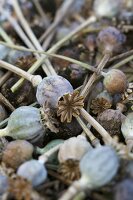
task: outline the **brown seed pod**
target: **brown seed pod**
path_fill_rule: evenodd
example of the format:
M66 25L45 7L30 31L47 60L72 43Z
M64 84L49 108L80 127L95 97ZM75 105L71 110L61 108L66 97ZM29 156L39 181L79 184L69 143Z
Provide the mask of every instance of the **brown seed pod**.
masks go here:
M0 106L0 122L4 120L7 116L7 113L3 105L1 103Z
M2 159L3 162L9 167L14 168L12 169L17 169L22 163L32 158L33 148L32 144L31 144L28 142L24 140L15 140L17 141L13 141L8 144L3 152Z
M119 110L107 109L109 110L106 110L97 117L97 121L104 127L106 131L108 131L111 136L116 136L114 135L120 136L121 139L122 137L121 130L121 126L122 122L126 117L126 116L122 114Z
M122 71L115 69L113 69L111 70L105 74L105 76L103 82L106 89L109 93L113 94L117 94L117 93L119 94L124 92L128 86L127 80L125 75Z

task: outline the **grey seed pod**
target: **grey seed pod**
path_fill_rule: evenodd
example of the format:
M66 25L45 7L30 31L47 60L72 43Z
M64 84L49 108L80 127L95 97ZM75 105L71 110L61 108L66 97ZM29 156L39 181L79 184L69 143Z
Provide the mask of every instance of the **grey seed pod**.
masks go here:
M0 174L0 195L4 194L8 189L9 186L8 177L2 174Z
M45 181L47 177L47 171L44 165L36 160L31 160L29 161L28 161L24 163L18 168L17 173L20 177L21 176L31 182L34 187L39 185Z
M82 182L85 182L87 186L91 189L97 188L102 186L106 184L112 180L112 179L116 174L118 170L119 164L119 159L115 151L115 150L108 146L101 146L86 153L80 162L80 166L81 176Z
M40 105L47 105L52 109L56 109L57 107L59 98L65 94L65 93L69 93L73 92L73 88L71 84L64 78L60 76L56 75L52 76L50 76L43 79L41 83L38 85L37 90L36 96L37 100L38 101Z

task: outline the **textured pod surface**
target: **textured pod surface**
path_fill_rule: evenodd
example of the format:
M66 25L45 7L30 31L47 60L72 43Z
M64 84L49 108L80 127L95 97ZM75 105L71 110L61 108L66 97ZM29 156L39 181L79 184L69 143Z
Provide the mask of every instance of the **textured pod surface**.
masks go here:
M112 94L117 94L118 92L118 94L122 93L126 90L128 85L126 76L122 71L115 69L113 69L108 72L107 73L104 78L104 81L103 82L105 87L108 92Z
M26 139L26 140L34 138L38 135L45 133L41 123L41 118L39 109L33 107L27 106L23 106L18 108L10 115L10 117L8 123L7 128L9 132L9 134L7 134L15 139Z
M7 190L9 186L8 177L4 175L0 174L0 195L4 194Z
M4 151L3 150L2 160L6 165L6 166L10 167L14 169L16 169L24 162L32 158L33 150L34 150L32 144L29 143L29 142L22 140L15 140L17 141L13 141L9 143L8 143Z
M124 120L126 117L126 116L122 114L119 110L108 109L106 110L99 115L98 114L97 120L110 134L112 136L116 135L121 136L121 125Z
M59 162L61 163L69 159L78 160L80 160L84 154L88 151L92 149L92 148L89 142L88 143L84 136L79 136L77 137L73 137L65 141L63 145L60 148L58 155Z
M119 31L119 30L114 27L110 27L112 26L108 27L100 31L97 38L97 43L100 50L101 50L103 54L106 53L110 52L116 54L114 53L118 53L121 52L122 48L122 45L125 43L126 39L125 35Z
M121 7L120 6L121 0L112 0L114 1L106 0L95 0L94 2L94 6L93 6L95 14L98 16L103 17L107 17L111 18L115 16L119 13Z
M59 98L65 94L65 93L69 93L73 92L73 89L70 83L64 78L60 76L56 75L55 76L51 76L44 78L40 84L38 85L37 90L36 96L37 100L38 101L40 105L47 105L47 103L49 107L54 109L57 108Z
M119 164L119 159L115 151L111 147L107 146L104 146L93 149L89 152L87 152L81 160L80 163L80 169L82 178L81 179L85 181L89 188L93 189L99 187L100 187L108 183L116 174L118 170Z
M0 122L4 120L7 116L7 113L4 107L0 104Z
M133 136L133 112L129 113L123 122L121 128L122 133L125 138L126 139L130 139L131 138L132 140Z
M18 168L17 173L18 175L24 177L22 178L26 178L29 182L30 180L33 186L37 186L44 182L46 180L47 176L47 172L44 165L41 163L40 163L36 160L32 160L28 161L23 164Z

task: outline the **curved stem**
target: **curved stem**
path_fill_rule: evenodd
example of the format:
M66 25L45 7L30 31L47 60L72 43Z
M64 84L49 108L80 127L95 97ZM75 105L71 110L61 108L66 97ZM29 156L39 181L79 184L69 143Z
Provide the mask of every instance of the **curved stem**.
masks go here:
M93 73L91 77L90 77L88 82L81 92L81 95L85 97L89 94L91 87L96 80L102 69L103 69L110 58L110 54L105 54L103 58L99 64L97 68L97 73Z
M9 135L8 127L7 127L3 129L0 129L0 137L10 136Z
M26 72L23 70L14 66L15 65L12 65L4 61L0 60L0 65L1 67L13 72L14 73L15 73L20 76L21 76L32 83L35 87L36 86L40 83L42 79L41 76L37 75L33 75L27 72Z

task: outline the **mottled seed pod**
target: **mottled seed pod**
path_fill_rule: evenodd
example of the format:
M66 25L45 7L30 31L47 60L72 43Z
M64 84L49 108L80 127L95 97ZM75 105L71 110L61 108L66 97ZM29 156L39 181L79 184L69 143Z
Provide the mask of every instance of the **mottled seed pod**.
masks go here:
M31 160L29 161L28 161L24 163L18 168L17 173L20 177L21 176L31 182L34 187L39 185L45 181L47 177L47 171L44 165L36 160Z
M88 142L84 136L79 135L78 137L72 137L64 142L64 144L60 147L58 155L58 159L60 163L64 162L69 159L78 160L80 160L86 152L92 149L92 147L89 142Z
M6 191L7 193L7 191L9 187L8 177L6 175L0 174L0 195L3 195Z
M115 188L114 200L132 200L133 198L133 180L131 179L126 179L124 180L118 184Z
M111 18L116 16L119 12L121 8L120 3L121 5L121 0L112 0L114 1L106 0L95 0L94 3L93 9L94 9L95 14L99 17L106 17Z
M97 44L99 48L103 54L109 53L113 54L120 53L122 49L122 45L125 43L126 39L125 35L119 31L119 30L114 27L108 27L104 29L99 32L97 39Z
M38 101L40 105L48 105L48 107L52 109L56 109L58 105L58 101L60 97L64 95L65 93L69 93L73 92L73 89L70 83L64 78L60 76L56 75L55 76L51 76L44 78L40 84L38 85L37 90L36 96L37 100Z
M33 148L32 144L31 144L28 142L24 140L15 140L17 141L13 141L9 143L8 144L3 152L2 159L2 160L6 165L8 167L12 167L10 168L16 169L23 163L26 161L31 159L32 157L33 152L34 148Z
M24 106L17 108L10 116L7 127L3 129L0 130L0 137L3 136L9 136L15 139L20 139L29 140L33 139L42 134L44 134L44 130L42 125L41 122L41 118L39 109L33 107L27 106Z
M8 54L8 58L7 58L9 63L14 64L21 58L24 57L29 56L32 54L29 52L23 51L13 50L9 52L11 53Z
M80 164L81 178L80 182L82 182L88 187L91 189L97 188L102 186L106 184L112 180L112 179L116 174L118 170L119 166L119 159L115 151L115 150L108 146L101 146L86 153L82 159L81 158Z
M128 85L127 79L125 74L121 71L116 69L113 69L111 70L105 74L105 76L103 82L104 86L109 93L114 94L118 94L122 93L127 89Z
M97 118L97 120L106 130L107 131L108 131L111 136L115 136L116 135L120 137L121 139L121 125L123 121L126 117L126 116L122 114L119 110L108 109L106 110L100 114Z

